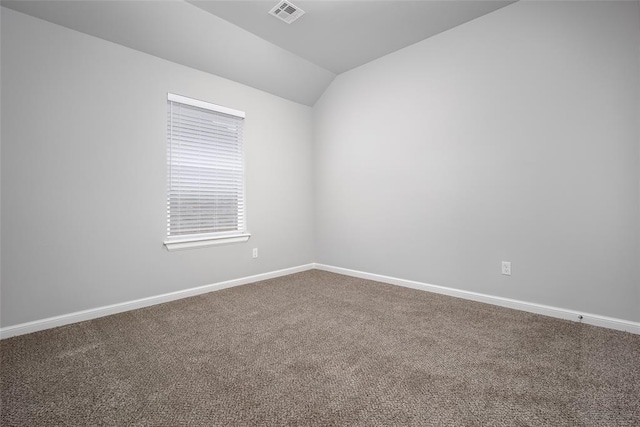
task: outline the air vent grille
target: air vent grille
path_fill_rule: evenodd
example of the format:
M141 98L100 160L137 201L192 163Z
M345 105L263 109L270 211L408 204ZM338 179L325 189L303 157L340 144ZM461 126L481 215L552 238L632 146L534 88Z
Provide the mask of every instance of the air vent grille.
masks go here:
M298 7L287 1L281 1L268 13L289 24L297 19L305 13L303 10Z

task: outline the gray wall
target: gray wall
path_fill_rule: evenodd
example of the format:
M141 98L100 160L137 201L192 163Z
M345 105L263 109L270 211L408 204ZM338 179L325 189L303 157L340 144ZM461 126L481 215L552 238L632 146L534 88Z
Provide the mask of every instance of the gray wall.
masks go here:
M639 76L640 9L638 3L554 2L520 2L339 76L314 110L271 95L2 8L1 59L1 226L1 327L317 261L343 267L627 319L640 321L640 139ZM178 93L246 111L248 225L253 235L249 243L169 253L162 246L165 230L165 92ZM500 276L500 260L513 262L513 277ZM260 258L251 260L252 247L260 248Z
M313 215L311 159L312 109L248 87L2 8L2 68L2 159L1 171L2 217L1 326L6 327L24 322L313 262ZM247 112L245 135L247 178L248 224L252 237L248 243L168 253L162 243L165 235L166 145L166 92L186 95ZM259 247L260 258L251 259L252 247Z
M630 320L640 321L640 200L639 131L638 127L640 18L637 2L519 2L336 77L315 108L316 262ZM512 277L500 275L500 261L512 261Z

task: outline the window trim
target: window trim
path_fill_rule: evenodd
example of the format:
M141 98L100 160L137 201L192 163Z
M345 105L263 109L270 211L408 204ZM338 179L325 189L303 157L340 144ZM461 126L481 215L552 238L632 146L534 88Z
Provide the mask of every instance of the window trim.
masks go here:
M227 244L240 243L248 241L251 235L247 230L246 216L244 219L244 231L234 231L225 233L205 234L197 234L172 237L167 236L163 243L168 251L172 251L222 245ZM235 116L244 119L245 113L241 111L199 100L171 93L167 93L167 100L224 114ZM243 178L243 187L246 186L246 174ZM246 173L244 166L242 170ZM246 188L245 191L245 197L246 199Z
M167 100L196 107L214 111L220 113L234 116L245 119L245 112L237 110L207 102L179 95L168 93Z
M248 241L251 236L250 232L249 233L236 234L225 236L207 236L201 235L197 237L189 238L182 238L174 240L168 240L163 243L168 251L172 251L222 245L236 243L240 243Z

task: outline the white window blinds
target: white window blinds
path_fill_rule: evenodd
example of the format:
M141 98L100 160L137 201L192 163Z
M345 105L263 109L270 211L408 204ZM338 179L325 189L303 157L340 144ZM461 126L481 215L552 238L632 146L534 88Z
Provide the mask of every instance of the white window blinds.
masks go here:
M228 237L246 233L245 214L243 136L244 112L238 111L169 93L167 105L168 110L167 133L168 188L167 201L167 241Z

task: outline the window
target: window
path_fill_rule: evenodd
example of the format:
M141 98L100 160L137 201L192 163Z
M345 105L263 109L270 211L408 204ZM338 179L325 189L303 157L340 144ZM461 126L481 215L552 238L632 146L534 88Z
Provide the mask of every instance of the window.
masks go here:
M167 249L172 250L246 241L250 236L246 230L245 207L243 138L244 112L231 109L173 94L168 94L167 147L167 179L168 183L167 200L167 238L165 242Z

